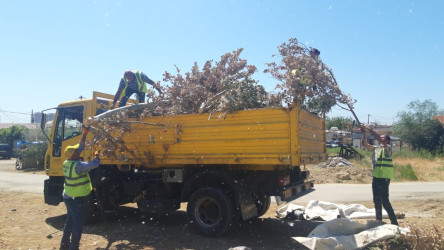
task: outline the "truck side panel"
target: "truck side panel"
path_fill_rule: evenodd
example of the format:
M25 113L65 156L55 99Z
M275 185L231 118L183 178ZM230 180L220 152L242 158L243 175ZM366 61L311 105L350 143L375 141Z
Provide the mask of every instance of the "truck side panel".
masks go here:
M317 116L311 114L305 110L299 109L298 114L298 137L300 149L300 165L317 163L323 161L327 159L325 140L325 121Z
M142 122L160 125L156 126L144 124L132 124L131 135L125 135L124 138L126 147L133 151L138 159L134 164L141 164L147 167L174 167L187 164L222 164L245 165L290 165L290 138L289 111L280 109L259 109L241 111L226 115L221 118L214 117L210 119L208 114L198 114L178 115L171 117L152 117L143 119Z
M261 170L284 169L290 165L297 166L301 164L316 163L326 158L324 120L295 106L292 110L278 109L262 109L238 111L219 118L215 114L210 120L208 114L192 114L178 115L171 117L148 117L132 125L130 134L124 135L125 145L134 155L126 154L127 158L132 160L126 163L134 164L150 168L172 168L187 165L230 165L234 168L242 169L244 168ZM114 160L104 160L104 164L119 164Z

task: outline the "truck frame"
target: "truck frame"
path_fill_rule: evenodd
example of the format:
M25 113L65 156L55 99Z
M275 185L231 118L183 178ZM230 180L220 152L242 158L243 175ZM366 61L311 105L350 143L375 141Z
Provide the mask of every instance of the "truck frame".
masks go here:
M127 152L118 152L120 157L103 157L99 168L89 171L94 191L87 197L86 215L89 220L97 215L106 216L109 211L114 211L121 205L129 203L137 203L139 210L147 212L167 212L179 209L181 204L187 202L186 216L192 228L201 235L210 237L219 236L228 230L234 224L264 215L270 207L272 195L278 203L289 202L313 190L313 181L308 181L309 172L301 168L305 165L318 163L327 160L325 137L325 120L296 106L285 109L279 108L268 108L238 111L222 116L203 114L180 114L168 117L155 115L141 119L134 118L130 131L122 136ZM45 157L45 171L49 177L44 184L45 204L58 205L62 200L64 178L62 168L62 164L65 159L62 153L66 146L77 144L80 138L82 126L86 121L108 111L115 96L94 91L92 98L61 103L57 108L50 135L48 147ZM82 153L82 157L86 159L99 149L106 150L99 144L88 146ZM44 110L42 120L42 130L47 132ZM134 100L127 105L134 107L138 105ZM93 136L89 133L87 140L91 141ZM119 131L109 133L116 136Z

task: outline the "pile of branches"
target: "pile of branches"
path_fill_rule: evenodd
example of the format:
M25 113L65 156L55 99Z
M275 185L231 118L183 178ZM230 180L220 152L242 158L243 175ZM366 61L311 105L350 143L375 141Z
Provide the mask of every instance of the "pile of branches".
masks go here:
M264 88L251 78L252 74L257 71L255 66L247 64L247 60L239 58L243 49L241 48L232 52L222 55L220 61L214 62L210 60L205 63L201 70L196 62L189 73L182 74L180 69L176 65L176 75L165 71L163 80L170 85L162 91L163 95L156 97L149 94L149 97L158 107L157 111L165 114L192 113L211 113L220 112L224 113L238 110L260 108L267 106L268 102L268 95Z
M331 107L337 104L344 104L351 108L355 102L352 98L341 91L331 69L322 62L319 51L314 48L304 46L296 38L292 38L278 47L279 56L273 55L273 57L279 57L281 61L267 63L268 68L263 71L277 80L276 89L273 94L266 92L264 87L251 77L258 69L253 65L248 65L247 60L240 58L243 48L222 55L219 61L210 60L205 63L201 70L196 62L189 72L182 74L180 69L176 66L176 73L165 72L163 79L169 85L162 88L162 95L157 95L153 92L148 93L149 101L157 105L157 112L174 115L180 113L211 113L220 112L224 114L239 110L267 107L280 107L284 108L296 104L317 115L323 115L331 110Z
M355 101L349 95L345 95L339 87L332 71L328 66L324 64L320 58L320 51L314 48L309 48L300 43L296 38L290 38L288 43L284 43L278 47L279 54L282 60L279 63L275 62L267 63L268 68L264 72L270 74L280 82L275 86L279 91L275 97L277 99L274 103L288 106L295 103L314 113L322 115L330 111L332 106L336 104L344 104L351 108Z
M245 59L240 58L243 49L241 48L221 56L220 60L215 62L212 60L206 61L201 70L196 62L189 72L182 74L180 69L176 66L176 73L164 72L163 81L168 83L165 87L158 82L156 87L161 90L159 95L152 91L147 93L149 106L142 109L122 110L102 118L94 125L97 129L93 143L99 143L108 150L103 152L106 156L114 158L123 157L123 152L129 152L135 157L133 152L124 146L123 137L131 128L129 123L142 118L155 115L171 116L176 114L199 113L209 113L211 117L215 113L219 113L219 118L232 111L267 107L286 108L296 104L317 115L324 115L336 104L345 104L351 109L355 100L344 94L340 89L330 68L325 65L320 58L320 52L314 48L309 48L298 42L297 38L292 38L278 47L280 61L267 63L268 68L263 71L272 75L278 82L276 86L276 93L271 94L266 92L264 87L251 77L258 69L253 65L249 65ZM109 135L111 131L115 132L113 136ZM127 119L133 116L137 119Z

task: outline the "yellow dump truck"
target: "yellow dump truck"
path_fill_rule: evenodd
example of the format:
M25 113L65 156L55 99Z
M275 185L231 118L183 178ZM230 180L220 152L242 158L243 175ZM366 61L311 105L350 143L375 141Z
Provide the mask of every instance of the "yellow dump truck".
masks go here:
M264 215L271 204L270 196L274 196L278 202L288 202L313 190L313 182L308 181L309 172L302 169L304 165L326 161L325 120L296 106L287 109L269 108L237 111L223 116L205 114L180 114L172 116L152 116L144 118L129 118L127 125L131 126L119 140L127 150L118 153L118 157L103 157L99 168L92 170L90 174L94 190L88 198L87 209L89 215L100 214L106 216L107 212L115 210L120 205L128 203L136 203L141 211L173 211L178 209L183 202L187 202L187 219L196 232L205 236L216 236L223 233L240 220L246 220ZM93 120L109 110L114 96L94 91L92 99L85 99L62 103L57 107L49 138L50 142L45 157L45 169L49 179L45 180L44 190L45 202L51 205L57 205L61 202L64 179L62 169L64 158L63 151L66 146L77 144L80 139L82 126L88 119ZM86 148L82 156L85 160L92 155L93 150L101 149L101 145L97 144ZM45 115L43 111L42 129L47 132ZM120 131L110 131L111 136L117 136ZM87 138L92 141L94 128ZM129 104L130 108L141 104Z

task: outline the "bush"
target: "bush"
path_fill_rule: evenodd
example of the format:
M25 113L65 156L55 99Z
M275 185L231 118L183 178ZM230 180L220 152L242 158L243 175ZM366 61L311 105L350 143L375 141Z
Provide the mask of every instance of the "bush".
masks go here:
M42 169L44 168L44 156L47 148L47 144L46 143L42 143L42 144L33 145L21 150L20 150L18 159L16 165L17 163L17 169L23 169L27 168Z

